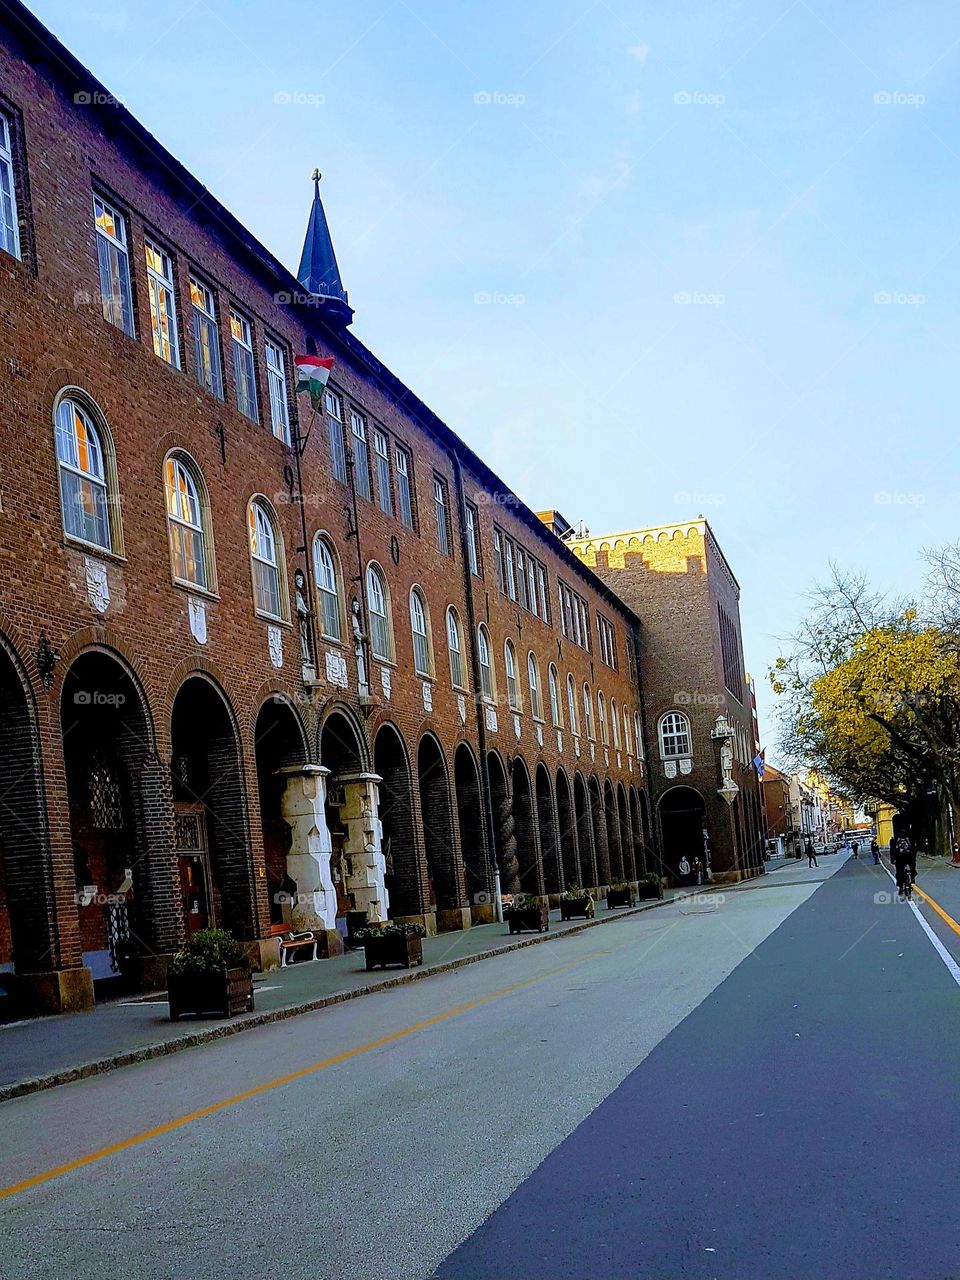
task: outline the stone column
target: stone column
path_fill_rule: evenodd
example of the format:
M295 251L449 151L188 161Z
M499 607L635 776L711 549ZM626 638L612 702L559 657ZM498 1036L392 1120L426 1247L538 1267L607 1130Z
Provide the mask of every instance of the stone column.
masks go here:
M506 792L499 802L496 812L498 841L501 858L501 890L505 893L517 893L520 887L519 864L517 853L516 823L513 805L512 788L508 785Z
M336 780L344 794L344 802L340 807L341 820L346 833L344 853L348 861L347 888L353 897L356 910L367 912L370 921L386 920L389 904L385 881L385 860L382 850L382 828L379 816L379 783L383 780L377 773L338 774Z
M290 914L290 925L295 930L311 930L325 937L327 955L338 954L342 951L342 941L336 927L337 900L330 869L332 843L325 816L326 780L329 770L322 766L307 764L283 768L279 772L288 778L281 802L281 815L291 829L291 847L287 857L287 872L298 888Z

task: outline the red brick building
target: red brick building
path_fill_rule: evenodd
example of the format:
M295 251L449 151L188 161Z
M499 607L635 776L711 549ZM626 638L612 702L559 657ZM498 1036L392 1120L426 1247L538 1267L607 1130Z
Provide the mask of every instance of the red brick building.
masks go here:
M556 896L565 885L636 879L650 856L634 612L357 338L317 193L298 279L261 245L18 2L4 0L0 44L0 528L0 748L0 980L22 1010L89 1007L96 983L156 983L183 936L210 922L233 930L262 965L275 961L279 931L313 927L336 952L349 911L422 920L431 931L490 918L495 869L503 887ZM295 388L294 358L304 352L335 360L319 412Z
M752 697L745 671L739 612L739 586L707 521L701 519L598 537L567 537L570 548L633 608L640 620L640 652L646 737L650 745L648 779L664 870L676 877L681 858L699 856L717 877L735 879L757 874L762 868L765 823L754 757L757 751Z

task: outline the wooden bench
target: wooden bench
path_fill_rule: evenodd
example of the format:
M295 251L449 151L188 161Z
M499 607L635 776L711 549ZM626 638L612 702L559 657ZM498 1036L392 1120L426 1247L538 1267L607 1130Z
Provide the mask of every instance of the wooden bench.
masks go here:
M280 938L280 966L284 967L297 962L301 954L308 949L312 952L302 962L316 961L318 940L313 932L305 931L297 933L287 933Z

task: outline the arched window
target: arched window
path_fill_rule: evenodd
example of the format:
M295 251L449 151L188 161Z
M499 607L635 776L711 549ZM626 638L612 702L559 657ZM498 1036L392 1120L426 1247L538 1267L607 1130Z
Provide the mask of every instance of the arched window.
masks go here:
M426 602L419 587L413 587L410 594L410 617L414 656L415 669L418 675L429 677L433 675L433 669Z
M640 713L637 710L634 714L634 736L635 740L637 757L642 760L644 756L644 746Z
M387 588L382 572L377 565L371 563L366 570L366 585L367 601L370 624L370 639L372 655L381 660L390 661L392 656L391 629L389 616Z
M616 701L611 697L610 704L610 724L613 748L617 751L621 749L620 728Z
M447 632L451 680L454 687L458 689L465 688L464 679L462 635L459 617L455 609L451 606L447 611Z
M690 725L689 719L684 713L670 712L661 717L659 724L659 735L661 756L665 759L690 756L692 752Z
M602 692L598 691L597 702L601 745L608 746L608 729L607 725L605 700Z
M63 525L65 534L109 551L114 547L107 465L103 441L90 413L76 399L64 398L59 403L56 413L56 441Z
M173 575L176 581L211 590L213 576L208 563L209 549L205 528L206 512L201 480L193 463L182 454L174 453L167 457L164 468L164 482Z
M320 605L320 627L323 638L337 642L342 641L342 614L339 572L334 552L326 538L319 534L314 539L313 552L315 579Z
M282 621L285 616L284 586L282 564L282 541L277 530L273 515L262 500L254 499L248 506L248 521L255 606L259 613Z
M633 750L630 717L627 709L625 705L623 708L623 725L624 743L627 755L631 757Z
M535 720L543 720L538 664L534 655L531 650L528 654L528 681L530 692L530 708L531 714Z
M557 669L551 662L548 669L548 679L551 721L552 725L556 727L562 727L562 719Z
M567 703L568 719L571 733L575 735L579 734L579 721L574 678L572 673L568 673L566 684L567 692Z
M595 739L592 698L589 684L585 682L583 686L583 696L584 726L587 737L591 740Z
M477 635L481 690L482 697L490 702L494 699L494 686L489 637L486 626L482 623L478 627Z
M505 671L507 687L508 704L511 710L517 711L521 710L518 686L515 653L512 642L508 639L505 643L504 650Z

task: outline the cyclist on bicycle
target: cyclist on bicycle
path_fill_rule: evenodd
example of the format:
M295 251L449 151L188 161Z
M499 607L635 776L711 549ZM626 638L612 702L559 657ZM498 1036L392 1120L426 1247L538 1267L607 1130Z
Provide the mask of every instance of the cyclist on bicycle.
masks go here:
M909 837L904 834L892 840L891 853L891 858L894 864L896 875L896 885L899 893L903 893L905 886L905 869L909 867L912 881L916 879L916 855Z

